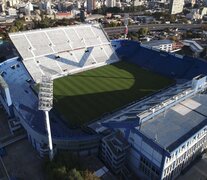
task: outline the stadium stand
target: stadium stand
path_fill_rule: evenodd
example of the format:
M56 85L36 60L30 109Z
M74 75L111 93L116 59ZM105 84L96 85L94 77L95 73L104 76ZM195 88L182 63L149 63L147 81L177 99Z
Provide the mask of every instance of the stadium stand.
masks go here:
M112 44L115 48L118 55L120 59L136 64L142 67L166 76L171 77L177 79L187 79L191 80L194 77L200 74L207 74L207 63L203 60L186 56L182 56L165 52L158 50L153 49L144 47L137 42L124 40L122 41L116 41L112 42Z
M20 121L22 126L26 129L28 134L28 138L31 139L32 143L37 150L41 151L40 145L42 144L46 136L45 124L44 119L44 113L38 110L38 97L36 93L31 88L34 83L29 74L25 68L22 62L16 60L18 58L14 58L0 64L0 71L4 72L4 79L7 83L9 87L12 100L12 110L15 116L17 121ZM86 133L80 129L71 129L66 126L63 121L60 120L61 116L56 114L58 113L53 110L50 113L51 121L50 121L53 139L55 143L62 147L70 146L71 149L79 148L81 145L81 141L86 146L82 149L92 146L97 147L99 139L99 135L90 135ZM77 138L80 142L80 144L77 144ZM93 145L91 143L91 141L95 141ZM88 143L88 147L87 146L87 141Z
M50 29L27 31L25 32L13 33L9 35L13 43L16 47L23 60L24 64L34 80L34 81L38 83L43 75L51 76L53 79L67 75L71 73L79 72L87 69L103 65L112 63L118 61L118 58L113 49L107 36L102 29L100 25L83 25L79 26L74 26L54 28Z

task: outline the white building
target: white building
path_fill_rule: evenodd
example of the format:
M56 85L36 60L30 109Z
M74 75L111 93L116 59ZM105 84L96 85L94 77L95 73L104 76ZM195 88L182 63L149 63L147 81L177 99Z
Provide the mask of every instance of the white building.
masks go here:
M0 13L5 12L6 4L5 5L4 1L0 1Z
M106 0L105 3L106 3L106 7L115 7L116 5L116 0Z
M171 0L170 5L170 14L177 14L182 12L183 11L184 1L185 0Z
M156 49L160 49L160 50L169 52L173 51L173 46L174 42L170 40L157 40L153 41L150 41L143 44L145 45Z
M25 6L25 14L27 15L31 15L31 13L34 9L33 10L33 6L31 2L27 2L27 4Z
M135 0L134 2L134 6L140 6L146 4L147 1L145 0Z
M122 1L118 0L116 2L116 7L122 8L120 7L122 7L121 2Z
M16 9L12 8L8 8L8 15L12 16L16 16L17 14L17 13Z
M51 1L50 0L46 2L46 10L47 14L52 14L51 3Z
M161 4L165 4L169 3L169 0L152 0L149 2L154 3Z

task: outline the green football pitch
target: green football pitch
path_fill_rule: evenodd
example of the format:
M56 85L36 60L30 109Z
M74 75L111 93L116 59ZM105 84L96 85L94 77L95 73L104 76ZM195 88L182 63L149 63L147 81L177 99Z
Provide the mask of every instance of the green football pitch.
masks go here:
M101 116L107 113L109 113L135 100L139 99L143 97L151 94L175 82L174 80L167 78L149 71L141 68L133 64L122 61L114 64L108 65L76 74L68 76L54 80L54 106L57 111L62 115L64 120L72 127L80 126Z

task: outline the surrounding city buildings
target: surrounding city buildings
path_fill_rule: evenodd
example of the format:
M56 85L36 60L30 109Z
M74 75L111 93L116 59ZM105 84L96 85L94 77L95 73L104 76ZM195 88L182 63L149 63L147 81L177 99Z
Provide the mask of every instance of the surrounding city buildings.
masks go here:
M1 0L0 3L0 12L5 12L6 4L5 0Z
M159 40L157 41L150 41L146 43L145 44L153 48L159 49L165 51L169 52L173 50L173 41L167 40Z
M96 0L87 0L87 12L91 13L92 11L92 10L96 9Z
M105 1L106 7L115 7L116 5L116 0L107 0Z
M207 15L207 9L205 6L204 8L194 9L192 9L190 13L186 15L186 19L187 18L191 20L198 20L203 19L204 16Z

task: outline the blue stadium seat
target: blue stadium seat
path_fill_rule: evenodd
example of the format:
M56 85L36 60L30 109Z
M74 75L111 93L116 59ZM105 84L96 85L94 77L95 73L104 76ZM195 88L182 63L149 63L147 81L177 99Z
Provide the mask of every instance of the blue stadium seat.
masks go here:
M182 58L176 56L176 55L161 51L149 49L141 46L140 43L133 41L121 40L120 43L121 44L120 48L116 49L116 51L119 57L126 61L133 63L157 73L173 78L186 79L191 79L196 76L200 74L207 74L207 62L206 62L202 60L190 57L185 56Z

